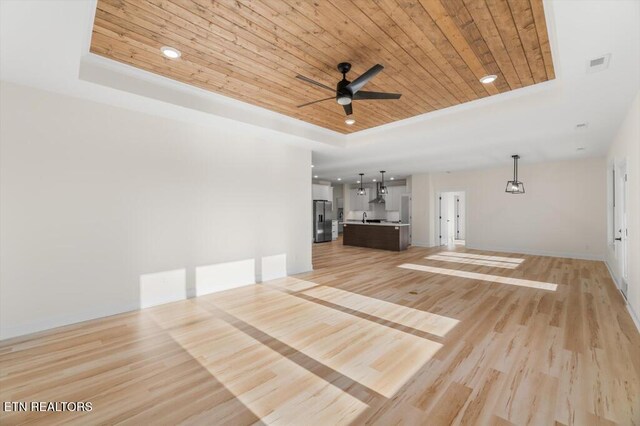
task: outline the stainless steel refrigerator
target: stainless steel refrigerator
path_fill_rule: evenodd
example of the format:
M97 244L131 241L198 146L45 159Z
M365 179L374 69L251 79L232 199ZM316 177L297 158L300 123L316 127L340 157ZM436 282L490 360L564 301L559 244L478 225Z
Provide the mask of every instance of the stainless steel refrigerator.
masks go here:
M332 204L330 201L322 200L313 200L314 228L314 242L318 243L321 242L327 242L332 241L332 219L331 221Z

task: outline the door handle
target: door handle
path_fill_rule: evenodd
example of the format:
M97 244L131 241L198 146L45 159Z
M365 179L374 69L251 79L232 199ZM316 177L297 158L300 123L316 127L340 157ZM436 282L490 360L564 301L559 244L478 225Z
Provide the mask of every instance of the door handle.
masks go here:
M616 238L613 239L616 241L622 241L622 238L620 237Z

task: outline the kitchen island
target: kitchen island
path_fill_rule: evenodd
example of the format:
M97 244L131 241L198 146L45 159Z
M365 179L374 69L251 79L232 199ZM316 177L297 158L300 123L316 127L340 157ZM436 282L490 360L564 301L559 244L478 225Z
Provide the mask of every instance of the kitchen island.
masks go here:
M391 223L387 222L379 223L367 223L352 221L343 222L343 245L347 245L387 250L398 251L407 250L409 243L409 224L403 223Z

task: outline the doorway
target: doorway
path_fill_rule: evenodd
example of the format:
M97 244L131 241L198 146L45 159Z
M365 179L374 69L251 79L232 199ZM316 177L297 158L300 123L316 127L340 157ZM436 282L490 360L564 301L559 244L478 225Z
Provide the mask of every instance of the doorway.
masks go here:
M627 168L626 161L623 161L615 166L614 175L613 206L614 212L613 217L614 249L620 275L620 290L627 298L628 284L628 220L627 209L628 191Z
M465 245L466 235L466 195L464 191L441 192L437 194L437 212L436 217L437 221L436 228L437 232L436 239L436 244L440 246L446 246Z

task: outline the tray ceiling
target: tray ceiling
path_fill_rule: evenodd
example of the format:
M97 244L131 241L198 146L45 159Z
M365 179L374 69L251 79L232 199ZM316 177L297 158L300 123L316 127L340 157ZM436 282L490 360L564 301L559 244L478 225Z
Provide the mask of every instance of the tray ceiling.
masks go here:
M325 0L319 1L283 0L98 0L90 52L185 83L256 105L342 133L350 133L549 80L555 78L542 0ZM356 123L352 126L345 125L343 108L332 100L301 108L296 105L331 96L330 92L294 78L300 74L333 87L342 77L335 67L341 62L352 62L352 71L346 76L351 81L375 64L382 64L386 68L366 85L364 90L403 93L400 100L354 101L353 107ZM174 60L166 58L159 51L163 45L181 50L182 56ZM479 78L489 73L498 77L494 83L486 85L479 82Z

